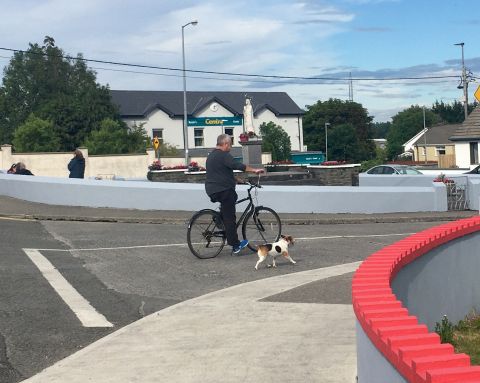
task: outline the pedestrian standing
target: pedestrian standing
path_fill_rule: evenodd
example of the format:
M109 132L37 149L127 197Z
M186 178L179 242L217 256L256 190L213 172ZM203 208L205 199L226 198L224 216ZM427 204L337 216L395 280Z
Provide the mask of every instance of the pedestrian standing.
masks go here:
M85 165L85 158L83 157L83 153L78 149L77 149L73 152L74 156L70 161L68 165L68 170L70 171L69 178L79 178L83 179L84 177Z

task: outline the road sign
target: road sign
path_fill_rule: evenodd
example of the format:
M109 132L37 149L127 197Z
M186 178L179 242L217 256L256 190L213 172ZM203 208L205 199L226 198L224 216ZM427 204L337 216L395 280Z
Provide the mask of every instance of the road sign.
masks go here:
M189 118L187 122L188 126L237 126L242 125L243 120L242 117L200 117L196 118Z
M153 145L155 150L158 150L160 143L158 137L155 137L153 140Z
M480 103L480 84L477 89L474 94L474 95L478 102L479 101Z

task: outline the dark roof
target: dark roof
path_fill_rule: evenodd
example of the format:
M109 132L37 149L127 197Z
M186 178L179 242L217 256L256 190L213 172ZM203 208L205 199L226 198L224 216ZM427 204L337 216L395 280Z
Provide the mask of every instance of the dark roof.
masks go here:
M432 145L454 145L449 139L454 133L462 124L446 124L444 125L439 125L428 128L426 135L427 146ZM421 135L414 144L416 146L424 146L425 139L423 135Z
M468 116L466 120L461 124L455 132L450 138L450 140L455 141L461 141L480 140L480 108L477 106Z
M306 112L298 107L294 101L284 92L207 92L187 91L187 114L191 115L197 112L202 105L205 106L214 101L225 107L235 115L243 115L243 110L246 96L250 97L253 107L254 115L267 108L278 116L298 115L302 115ZM112 101L119 106L121 117L144 117L157 108L163 110L172 118L178 117L183 117L183 91L145 91L111 90Z

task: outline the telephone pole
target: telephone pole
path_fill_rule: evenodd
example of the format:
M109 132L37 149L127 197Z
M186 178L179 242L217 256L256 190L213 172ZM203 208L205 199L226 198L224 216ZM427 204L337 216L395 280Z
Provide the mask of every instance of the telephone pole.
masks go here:
M464 42L460 42L462 43L457 43L453 45L460 46L461 46L462 54L462 84L457 87L459 88L463 87L464 99L464 108L465 120L467 119L468 115L468 83L465 65L464 60Z
M353 102L353 83L351 73L350 71L349 76L349 101L352 102Z

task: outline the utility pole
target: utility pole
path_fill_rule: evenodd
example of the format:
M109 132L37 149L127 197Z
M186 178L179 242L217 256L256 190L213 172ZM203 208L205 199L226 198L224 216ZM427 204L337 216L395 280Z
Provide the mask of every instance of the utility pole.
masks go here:
M426 127L425 110L425 106L423 106L423 122L424 132L424 136L425 156L425 165L427 165L427 141L426 136L427 132Z
M353 102L353 83L351 73L350 71L349 76L349 101L352 102Z
M328 128L330 125L330 123L326 122L325 123L325 162L328 161Z
M453 45L460 46L461 46L462 54L462 84L457 88L463 87L464 99L464 108L465 120L467 119L468 115L468 83L465 65L464 60L464 42L460 42L462 43L457 43Z

